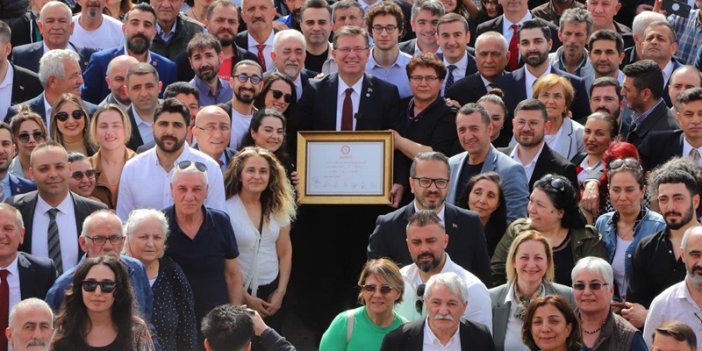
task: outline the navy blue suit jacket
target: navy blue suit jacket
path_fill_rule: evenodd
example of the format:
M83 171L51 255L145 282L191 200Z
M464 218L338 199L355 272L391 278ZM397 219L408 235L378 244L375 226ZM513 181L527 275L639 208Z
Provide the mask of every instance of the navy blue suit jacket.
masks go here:
M83 73L84 83L82 87L82 95L83 99L95 104L99 104L110 92L105 79L108 64L112 59L125 53L125 49L123 45L118 47L99 51L93 54L86 68ZM155 67L159 75L159 79L163 84L163 88L178 80L178 75L176 65L170 60L152 51L150 51L151 59L150 64Z
M23 45L13 48L11 59L15 64L26 68L36 73L39 71L39 62L44 53L43 41ZM79 63L82 70L84 71L92 54L96 50L83 48L78 48L69 42L72 49L76 51L79 55L80 59Z
M57 277L57 272L54 263L50 258L34 256L23 252L18 252L18 257L17 259L20 284L21 300L34 297L44 300L48 291L53 284Z
M11 192L12 196L27 193L36 190L36 184L32 181L12 174L8 174Z
M682 129L676 130L664 130L651 132L648 136L638 147L639 154L645 170L651 170L666 162L672 158L683 156L684 140L684 133Z
M42 92L41 94L29 100L22 102L10 107L7 114L5 118L5 122L10 123L11 119L19 110L19 106L24 104L28 105L31 111L36 113L40 115L43 119L47 126L50 116L47 116L44 104L44 93ZM83 102L88 110L89 115L92 116L97 109L97 106L84 100Z
M11 105L26 101L42 93L43 89L36 73L17 65L10 63L13 68L14 75L13 76L12 88Z

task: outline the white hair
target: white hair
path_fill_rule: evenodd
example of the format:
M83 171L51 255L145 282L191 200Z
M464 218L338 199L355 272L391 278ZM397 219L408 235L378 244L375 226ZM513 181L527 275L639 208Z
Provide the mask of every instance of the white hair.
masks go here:
M120 218L111 210L106 209L102 209L96 211L92 213L87 217L85 219L82 227L81 236L89 236L88 229L92 224L95 219L99 217L112 219L118 223L119 223L119 231L120 236L124 236L124 229L121 222Z
M173 174L171 178L171 184L175 184L175 183L180 176L182 174L195 173L200 174L203 181L206 186L209 180L207 175L207 171L201 171L196 167L195 162L199 161L193 161L189 166L183 169L177 166L175 168Z
M124 226L125 228L125 232L128 238L131 238L132 234L141 226L141 224L147 220L152 219L158 221L161 226L164 239L166 239L169 233L169 229L168 222L163 212L153 209L147 208L142 209L136 209L130 212L129 216Z
M433 287L438 285L446 287L453 293L461 297L462 301L467 304L469 300L469 295L468 288L465 281L457 274L453 272L448 272L444 273L440 273L432 276L427 282L423 299L428 300L431 294Z
M573 282L576 280L576 276L582 271L587 271L601 275L605 283L612 287L613 283L613 270L610 264L605 260L599 257L589 256L590 257L585 257L579 260L574 267L571 272L571 279Z
M64 49L54 49L44 54L40 60L39 72L38 73L40 82L43 88L46 89L48 85L49 77L55 77L60 80L65 79L65 60L72 60L78 65L80 61L79 55L75 51Z
M632 33L636 36L642 41L646 29L650 23L657 21L666 21L666 17L659 13L651 11L643 11L634 17L632 24Z
M19 310L30 309L39 309L43 310L48 313L50 317L49 320L51 325L53 326L54 318L54 314L50 306L43 300L33 297L22 300L15 305L14 305L9 314L9 322L8 324L9 328L14 328L13 324L15 317Z
M287 39L292 38L297 39L305 48L306 44L304 35L299 31L292 29L287 29L279 32L275 34L273 44L273 51L277 51L281 42Z
M70 7L64 3L59 1L49 1L41 8L38 19L37 20L42 23L45 12L54 7L60 7L66 12L66 16L68 19L70 24L73 21L72 16L72 11Z
M476 40L475 47L477 48L479 43L486 40L492 39L496 40L500 40L503 45L504 53L506 54L509 49L509 45L506 40L504 36L500 33L495 31L489 31L484 33L483 33L479 36L478 36Z

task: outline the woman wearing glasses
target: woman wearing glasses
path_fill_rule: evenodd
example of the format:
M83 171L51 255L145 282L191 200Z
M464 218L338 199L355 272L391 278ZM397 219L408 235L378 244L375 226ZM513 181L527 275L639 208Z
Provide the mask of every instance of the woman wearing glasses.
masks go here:
M337 315L323 335L320 344L319 351L350 351L354 350L365 351L372 351L379 350L385 335L403 324L404 320L392 310L401 299L404 292L404 282L398 266L393 262L385 258L369 260L363 268L358 283L360 289L358 300L363 306L345 311Z
M115 208L118 197L119 180L124 166L128 160L137 154L126 146L131 134L131 124L126 113L115 104L107 104L99 107L91 120L90 129L90 139L93 144L98 146L98 150L90 159L91 164L97 173L96 185L93 195L111 209Z
M532 351L581 351L581 345L580 326L576 315L566 299L559 295L548 295L539 297L530 303L527 309L522 330L522 339L527 346Z
M88 258L77 268L72 281L72 287L66 291L65 305L57 317L55 334L52 343L52 351L92 350L117 351L125 350L150 351L154 348L148 328L143 320L139 318L135 309L135 302L127 271L119 260L109 255Z
M541 296L552 295L562 295L574 308L575 304L571 288L562 284L553 283L554 273L553 254L550 241L538 232L534 230L527 230L516 237L511 246L509 251L506 265L507 283L490 290L493 314L493 336L496 351L509 350L509 351L528 350L521 336L521 332L526 309L531 301Z
M41 116L31 111L28 106L25 105L20 107L20 111L11 118L10 126L17 149L17 154L11 162L9 172L19 177L27 178L28 172L30 165L30 155L36 146L46 141L47 136L47 132L45 124Z
M291 105L292 106L297 102L295 84L289 77L282 73L278 72L274 72L264 80L263 86L260 93L257 96L254 102L254 106L259 110L266 109L274 109L288 117L289 115Z
M93 200L100 201L100 200L92 196L96 183L96 172L93 168L88 158L82 154L75 152L68 152L68 161L71 167L71 177L69 181L69 190L79 195Z
M50 135L52 139L62 145L68 151L78 152L84 155L92 156L95 150L89 141L87 122L89 116L86 108L79 96L69 93L63 95L53 104L50 122Z
M285 170L270 151L262 148L248 147L240 151L229 165L225 173L226 204L239 251L239 266L243 277L244 291L244 303L249 307L259 312L264 318L268 317L267 323L279 331L282 324L282 316L279 312L288 287L292 262L292 245L290 239L290 224L295 216L296 207L292 187L285 174Z
M192 290L180 266L168 257L164 257L165 245L169 232L167 220L162 212L152 209L138 209L131 212L125 226L127 241L125 248L126 254L137 259L144 265L153 293L153 314L151 320L156 330L159 343L163 350L195 350L197 335Z
M602 235L602 239L608 252L608 261L612 266L616 285L615 296L621 301L625 300L631 271L632 257L638 242L642 239L666 228L665 220L661 215L641 205L646 191L644 173L641 165L634 157L614 160L608 163L607 177L609 198L614 210L600 216L594 225Z
M582 335L583 349L590 350L620 350L643 351L648 350L642 335L640 331L632 325L624 318L615 313L611 303L615 291L614 280L614 273L609 263L601 258L593 257L586 257L579 261L572 270L573 290L577 306L576 313L579 319Z
M579 259L589 256L607 258L607 253L599 234L595 228L586 224L585 219L578 206L576 190L567 179L559 175L548 174L535 183L528 203L528 218L517 219L511 224L498 244L491 261L493 285L505 284L505 265L509 248L513 240L524 231L530 229L535 229L545 236L550 242L553 248L555 269L554 282L568 286L571 285L571 269Z

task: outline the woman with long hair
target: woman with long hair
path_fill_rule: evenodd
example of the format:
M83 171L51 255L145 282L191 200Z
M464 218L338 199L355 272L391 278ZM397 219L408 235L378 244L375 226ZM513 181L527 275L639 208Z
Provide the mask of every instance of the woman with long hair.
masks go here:
M285 74L278 72L273 72L265 79L261 90L254 101L254 106L260 110L272 108L285 115L289 116L290 108L296 104L297 100L296 90L294 82Z
M486 172L474 176L470 178L466 191L468 195L460 198L467 198L466 208L475 212L478 214L483 225L488 247L488 256L492 256L496 247L505 231L508 223L506 218L507 208L502 186L502 181L500 175L496 172Z
M250 146L258 147L266 149L275 155L279 162L284 166L287 176L290 178L295 171L295 166L289 155L287 150L286 139L287 119L279 110L272 108L266 108L260 110L254 114L249 126L249 131L244 137L242 141L242 148ZM291 179L294 186L296 179Z
M87 156L92 156L95 151L89 140L88 134L88 121L90 117L87 109L79 96L71 93L67 93L60 96L58 100L52 106L50 122L50 138L63 146L68 151L78 152Z
M27 105L20 106L20 111L11 118L10 126L15 144L17 148L16 155L13 159L10 165L9 172L20 177L27 178L29 173L31 152L40 144L46 142L48 135L45 124L41 116L31 111Z

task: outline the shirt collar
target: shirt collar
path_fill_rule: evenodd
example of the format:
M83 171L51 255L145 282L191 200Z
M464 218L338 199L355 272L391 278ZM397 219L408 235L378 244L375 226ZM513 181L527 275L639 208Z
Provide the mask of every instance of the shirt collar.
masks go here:
M405 67L411 58L408 54L404 53L398 49L398 54L395 61L391 66L392 67L401 67L399 68ZM369 58L369 63L372 68L377 67L384 68L384 67L376 62L373 55L375 48L372 48L371 51Z
M142 118L134 106L133 105L131 106L135 119L135 121L138 126L140 125L147 126L151 127L152 123L148 122Z
M456 329L456 330L449 340L446 345L443 345L433 332L429 325L429 317L426 318L424 325L424 344L436 345L447 346L456 342L459 337L460 333L460 320Z
M518 156L518 153L519 145L516 145L512 151L510 155L511 157L521 165L525 167L535 164L543 150L544 146L545 144L546 146L546 142L544 141L541 146L539 150L535 156L532 160L528 165L524 165L521 161Z
M151 63L152 61L151 50L148 50L147 53L146 63L152 64ZM124 48L124 55L130 56L129 55L127 48L126 42L125 41ZM126 38L125 39L126 41Z
M15 257L7 267L0 267L0 269L4 269L8 270L10 275L13 276L19 276L18 265L18 260L19 254L17 253L16 252Z
M44 103L45 110L46 116L50 116L52 108L52 105L47 101L45 93L42 93L42 96ZM48 130L48 125L47 128Z
M14 72L13 65L9 64L9 61L8 64L8 68L5 75L4 80L0 82L0 88L11 86L13 81L14 76Z
M531 86L533 86L536 80L540 79L539 78L551 73L552 69L553 68L549 65L548 64L547 68L541 76L537 77L535 76L525 67L524 71L525 73L525 79L527 83Z
M442 221L440 222L445 222L445 208L446 208L445 204L446 203L442 204L442 208L438 211L436 213L439 218ZM420 211L420 210L417 205L417 201L415 199L413 202L415 213Z
M363 77L353 84L353 86L348 86L344 80L339 77L338 91L337 96L341 96L343 93L344 95L347 88L352 88L356 94L357 93L360 97L362 87L363 79Z
M171 29L168 33L164 33L164 32L162 28L158 22L156 24L157 30L157 34L160 36L164 34L168 34L167 35L176 33L178 19L176 18Z
M464 51L464 55L463 56L459 61L454 64L458 69L463 70L464 70L467 65L467 60L468 52L466 51ZM448 66L452 64L446 61L445 55L443 61L445 66L448 70Z
M530 11L526 11L528 12L519 20L515 23L514 23L508 20L506 16L503 16L503 24L504 22L503 28L511 28L512 24L518 24L518 25L528 20L531 20L533 16L532 15Z
M662 72L664 79L664 86L668 82L673 72L674 64L672 58L662 70Z
M55 207L53 207L46 202L41 196L37 196L37 200L36 209L35 213L41 214L45 214L49 210L53 208L58 209L60 213L66 214L71 213L72 196L70 192L67 195L59 205Z
M267 38L263 43L259 43L262 44L272 47L273 45L274 38L275 34L273 30L271 30L271 32ZM248 41L248 45L249 47L259 45L259 44L251 35L250 32L247 36Z

